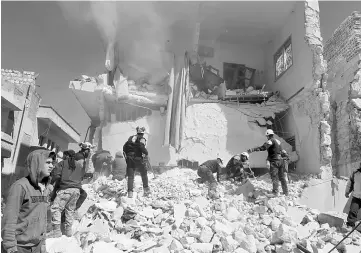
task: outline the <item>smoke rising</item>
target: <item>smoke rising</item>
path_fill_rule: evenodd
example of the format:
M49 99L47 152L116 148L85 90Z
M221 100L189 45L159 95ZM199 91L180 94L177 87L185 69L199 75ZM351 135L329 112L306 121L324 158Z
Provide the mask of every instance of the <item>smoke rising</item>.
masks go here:
M167 72L170 66L169 65L170 54L166 52L166 44L172 36L169 31L172 25L171 18L171 14L167 12L167 9L158 2L108 2L100 1L98 2L59 2L65 18L73 25L74 23L83 24L89 23L96 26L104 44L104 52L109 44L115 44L115 53L118 53L121 67L129 73L153 72L160 70ZM104 53L104 63L106 53Z

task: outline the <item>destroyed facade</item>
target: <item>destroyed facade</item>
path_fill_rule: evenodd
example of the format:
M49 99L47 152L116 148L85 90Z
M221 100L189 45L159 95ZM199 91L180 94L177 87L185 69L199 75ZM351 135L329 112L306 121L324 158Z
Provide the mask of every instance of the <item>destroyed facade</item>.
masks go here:
M177 115L177 109L170 112L183 126L182 130L175 130L181 140L175 145L163 135L169 131L168 112L167 108L176 108L181 102L174 98L172 93L179 94L177 86L173 92L169 85L169 79L172 73L150 75L134 74L134 68L131 74L109 83L109 75L104 74L94 78L85 76L70 82L70 87L92 121L87 139L102 149L115 153L133 132L137 125L145 125L148 133L148 146L151 156L151 164L155 166L175 166L181 161L191 164L220 156L227 160L234 154L264 142L264 130L272 127L282 140L284 147L291 155L297 170L302 173L317 173L324 179L332 177L332 163L335 159L332 154L338 152L331 139L335 133L332 129L334 124L329 87L327 83L330 76L326 61L333 65L330 56L330 46L333 42L327 42L324 47L320 30L318 3L313 1L295 2L287 23L293 24L284 27L280 33L273 34L272 38L265 48L265 58L257 57L265 61L264 66L254 59L249 68L247 65L227 64L228 59L240 62L245 59L234 59L229 56L235 46L225 43L199 39L198 52L211 47L211 52L202 52L201 62L206 63L205 71L212 71L213 75L223 80L227 87L222 96L216 89L207 92L194 82L190 72L190 83L185 92L187 107ZM343 24L338 30L351 30L346 36L351 41L358 41L357 21L359 13L355 12L349 19L353 20L348 26ZM239 80L222 77L233 68L244 69L243 89L239 89ZM261 168L265 166L265 154L253 154L252 167ZM352 48L355 53L359 48L359 44L358 43L338 45L334 52L339 52L338 48ZM190 55L189 73L199 60ZM352 123L353 134L360 133L356 123ZM354 90L360 85L357 75L353 75L355 79ZM329 41L336 41L338 31ZM121 93L124 87L128 88L128 93ZM354 64L358 66L357 60L353 60ZM355 154L353 160L358 161ZM226 53L225 47L230 48ZM356 53L352 57L358 57Z
M2 171L1 178L1 189L2 197L6 196L8 189L13 182L27 173L25 169L25 158L34 146L43 146L57 152L67 150L69 143L76 143L80 141L80 133L61 116L55 109L50 106L41 105L41 98L36 89L36 79L37 75L33 72L1 69L1 91L2 103L1 112L2 118L1 122L2 128L1 143L2 147L1 156L1 167Z

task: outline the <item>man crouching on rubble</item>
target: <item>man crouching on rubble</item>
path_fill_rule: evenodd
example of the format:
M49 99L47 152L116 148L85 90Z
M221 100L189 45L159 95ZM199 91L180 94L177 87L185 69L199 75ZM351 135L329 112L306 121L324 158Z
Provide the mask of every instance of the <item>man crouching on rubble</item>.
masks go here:
M82 187L82 181L85 175L85 168L86 158L89 156L92 146L89 142L80 144L81 150L75 154L70 153L68 159L58 164L57 165L54 171L52 180L55 185L56 196L52 206L51 205L52 223L53 230L51 237L62 237L61 226L61 221L62 213L64 212L65 219L64 226L66 236L70 237L72 234L72 226L74 219L74 214L76 209L79 208L82 203L79 204L79 198L85 194L86 194ZM81 201L85 201L83 197Z
M250 149L247 152L249 153L263 151L268 151L267 161L270 167L270 175L272 180L273 188L272 192L275 196L279 196L278 189L279 184L278 179L280 180L283 192L287 197L288 191L287 183L285 177L285 164L281 156L282 149L280 141L274 138L274 133L272 129L268 129L265 134L268 140L262 146Z
M146 148L146 139L144 138L145 128L139 126L136 128L137 134L129 137L127 142L123 145L123 150L126 155L127 170L128 182L128 198L133 198L133 192L134 182L135 170L138 169L141 175L145 197L150 195L150 189L148 183L148 178L146 166L146 157L148 156L148 152Z
M358 213L361 208L361 162L360 165L358 169L352 173L349 179L347 184L345 193L345 197L348 199L352 191L352 198L350 208L347 219L346 227L346 231L351 231L355 226L356 220L357 222Z
M214 190L216 187L218 182L220 182L220 175L222 171L222 168L223 162L221 158L217 158L216 160L209 160L205 162L200 165L198 170L197 173L200 178L199 181L201 183L209 182L210 184L210 190ZM217 182L216 180L213 175L213 173L217 173Z
M2 253L26 253L30 252L37 253L46 253L45 241L47 222L47 210L49 203L50 193L51 189L49 176L54 167L53 166L56 157L55 153L42 149L33 151L29 154L26 160L26 165L29 175L18 180L12 185L9 191L3 219L4 223L2 229Z
M243 164L247 163L249 159L249 155L247 152L243 152L239 155L236 155L232 157L229 161L226 166L227 176L227 178L233 181L241 182L243 184L247 181L248 177L246 172L245 172Z

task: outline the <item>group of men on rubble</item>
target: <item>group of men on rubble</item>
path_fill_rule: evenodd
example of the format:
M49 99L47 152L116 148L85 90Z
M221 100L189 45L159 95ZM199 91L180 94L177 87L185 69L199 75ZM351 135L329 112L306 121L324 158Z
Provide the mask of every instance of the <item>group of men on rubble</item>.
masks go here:
M46 237L60 237L63 233L67 236L72 236L72 227L76 210L83 204L87 196L86 192L82 188L82 183L85 178L92 178L94 173L87 173L86 168L87 159L94 147L91 143L79 143L80 149L77 153L72 150L65 151L62 160L57 162L57 154L44 148L40 147L29 154L26 160L26 167L29 175L18 180L12 185L9 191L4 211L4 216L2 222L2 234L1 253L46 253L45 242ZM133 191L134 173L137 168L140 172L142 177L144 192L148 196L150 192L146 167L149 163L147 159L148 152L145 147L146 143L144 136L145 127L137 127L137 134L129 137L123 148L127 164L126 175L128 178L128 196L133 197ZM50 203L52 229L51 233L47 235L47 214ZM62 233L61 224L64 228Z
M237 181L243 184L248 181L248 175L254 175L253 171L249 167L248 163L249 159L249 154L253 152L264 151L268 151L267 163L271 176L273 188L272 193L274 196L278 196L278 192L279 180L281 183L283 194L287 196L288 194L287 180L288 164L289 157L286 151L282 149L281 142L275 138L273 130L269 129L266 132L267 141L262 146L254 148L248 149L247 152L243 152L232 157L227 164L225 168L227 178L233 181ZM223 162L221 158L217 158L216 160L208 160L199 166L198 173L201 182L209 181L211 191L215 191L217 185L220 181L220 176L223 170ZM212 174L217 172L217 182Z
M60 227L63 214L65 235L71 236L75 210L81 206L87 196L81 185L84 178L88 176L85 170L86 161L93 146L89 143L80 143L80 151L76 153L72 150L64 152L64 159L56 164L56 154L43 148L31 152L27 157L26 164L29 175L18 180L12 185L9 191L3 217L1 253L46 253L45 242L47 228L47 211L51 201L52 224L53 228L52 237L58 237L62 235ZM288 195L287 183L285 174L286 168L287 153L282 149L280 141L275 138L272 129L267 129L266 134L268 140L260 147L253 148L232 157L226 167L227 177L233 181L246 182L248 177L246 166L249 159L249 153L261 151L268 151L267 164L269 165L270 173L273 184L273 194L278 195L278 183L280 179L284 195ZM127 164L126 175L128 179L128 197L133 197L134 170L138 169L142 178L145 197L150 195L150 189L148 184L147 167L149 163L144 135L145 127L137 127L137 134L129 137L123 148ZM352 199L350 211L346 223L349 228L354 226L357 219L357 213L361 205L361 163L360 168L353 173L349 180L345 194L347 198L352 191ZM218 185L212 173L217 173L217 181L220 182L220 177L223 165L223 161L218 157L216 160L207 161L199 166L198 173L201 182L209 181L212 187Z

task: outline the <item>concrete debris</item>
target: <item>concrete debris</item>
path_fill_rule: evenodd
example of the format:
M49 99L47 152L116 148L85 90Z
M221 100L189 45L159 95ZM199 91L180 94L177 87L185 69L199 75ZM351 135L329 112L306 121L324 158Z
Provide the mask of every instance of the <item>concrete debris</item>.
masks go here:
M101 177L90 183L82 186L88 195L87 203L88 209L78 212L78 220L74 225L74 235L70 238L64 237L46 240L48 252L112 252L116 253L125 252L172 252L193 253L232 252L244 253L249 252L253 253L278 252L292 252L299 242L313 252L324 252L325 248L335 245L343 236L338 227L339 223L327 220L329 216L299 205L297 199L304 188L307 177L295 177L289 185L289 196L268 199L267 194L271 189L271 182L269 176L262 176L257 179L250 179L253 190L249 196L235 194L238 185L225 181L218 188L222 193L220 199L208 199L208 184L198 184L196 180L198 176L194 170L176 168L165 172L149 182L153 193L151 197L144 197L141 180L137 176L135 181L134 198L130 199L126 197L126 180L120 181L109 178ZM360 232L355 232L349 239L344 241L343 245L350 250L359 244L361 237ZM271 245L275 243L280 245Z

